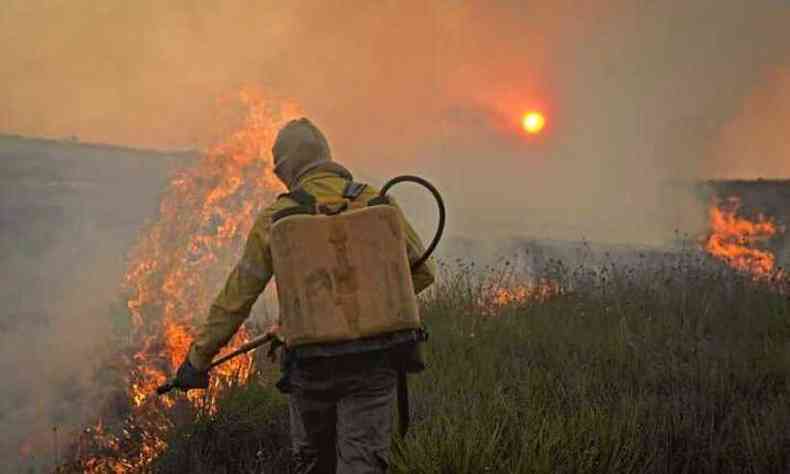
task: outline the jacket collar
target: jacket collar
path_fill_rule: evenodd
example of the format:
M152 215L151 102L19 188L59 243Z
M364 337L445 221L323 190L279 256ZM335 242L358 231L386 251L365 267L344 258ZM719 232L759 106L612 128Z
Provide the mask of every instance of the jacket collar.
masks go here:
M301 187L307 183L317 180L329 177L337 177L352 181L353 181L353 176L345 167L335 162L326 162L308 171L304 175L300 176L294 189Z
M322 179L329 177L340 177L339 174L326 171L314 171L307 174L300 178L297 184L297 187L301 187L310 182Z

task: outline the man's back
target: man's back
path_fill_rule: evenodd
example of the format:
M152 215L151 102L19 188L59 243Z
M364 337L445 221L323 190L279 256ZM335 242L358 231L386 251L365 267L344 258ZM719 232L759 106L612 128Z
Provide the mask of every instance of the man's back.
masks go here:
M348 340L340 348L338 344L315 344L303 347L286 348L283 379L278 387L289 395L293 449L300 474L317 473L384 473L387 469L391 430L391 415L397 381L404 372L402 361L409 347L416 346L420 332L411 330L374 337ZM257 217L246 243L243 256L228 277L224 287L215 300L204 323L200 325L186 360L178 370L178 388L205 388L208 384L207 369L220 348L226 344L248 316L253 305L275 273L271 244L273 220L284 211L302 206L296 199L283 195ZM332 160L327 141L321 132L306 119L291 121L280 132L273 149L275 172L291 191L303 190L320 204L342 201L347 186L354 179L347 169ZM415 263L424 253L423 244L401 211L393 201L405 235L406 259ZM413 290L418 293L434 282L433 263L427 261L411 271ZM353 200L367 203L379 194L377 189L366 185ZM374 275L381 269L365 268L363 272ZM313 252L331 251L331 241L326 249L316 248Z

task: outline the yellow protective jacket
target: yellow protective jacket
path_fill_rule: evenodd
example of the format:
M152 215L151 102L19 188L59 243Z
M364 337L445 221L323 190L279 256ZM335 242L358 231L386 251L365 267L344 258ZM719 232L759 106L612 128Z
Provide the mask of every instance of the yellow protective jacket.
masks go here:
M189 354L190 363L199 370L207 368L217 353L231 338L249 315L253 305L266 286L273 275L273 266L270 248L270 230L273 215L281 210L299 205L288 197L280 197L274 203L259 214L248 237L242 258L230 274L224 287L211 306L208 316L204 323L197 328L197 333ZM341 198L348 180L335 173L319 170L307 174L299 180L298 186L321 202L337 200ZM412 279L415 292L419 293L433 283L435 278L435 264L429 260L412 272ZM423 243L401 211L399 211L406 231L407 243L407 254L411 262L421 256L424 251ZM378 195L379 191L368 185L358 199L366 201Z

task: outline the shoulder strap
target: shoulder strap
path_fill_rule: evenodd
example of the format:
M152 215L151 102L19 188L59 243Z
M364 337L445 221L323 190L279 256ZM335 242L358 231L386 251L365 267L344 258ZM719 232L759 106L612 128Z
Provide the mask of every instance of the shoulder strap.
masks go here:
M281 219L289 216L302 214L313 215L317 214L317 201L315 197L301 188L298 188L293 191L279 195L278 198L286 197L296 201L299 205L280 210L273 215L272 222L275 222ZM344 199L355 200L366 190L368 184L359 183L352 181L348 181L343 191L342 196ZM377 197L369 200L367 205L390 204L389 200L385 197ZM345 206L332 212L323 211L322 213L331 215L343 212L346 208Z
M348 199L354 200L358 198L367 186L366 184L349 181L346 185L343 192L343 198Z
M316 198L311 194L302 189L303 188L298 188L293 191L289 193L282 194L277 197L286 197L296 201L299 205L304 206L314 206L316 202Z
M276 212L272 217L272 223L276 222L281 219L289 216L301 214L312 215L316 214L316 198L311 194L305 191L301 188L299 188L289 193L285 193L278 196L278 199L285 197L289 198L297 202L298 206L289 207Z

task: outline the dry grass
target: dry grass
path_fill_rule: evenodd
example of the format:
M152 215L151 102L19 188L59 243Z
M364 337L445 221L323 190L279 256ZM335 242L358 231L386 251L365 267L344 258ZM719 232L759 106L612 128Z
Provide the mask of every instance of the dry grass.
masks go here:
M398 473L669 473L790 472L790 301L770 283L760 283L711 263L703 257L689 254L641 261L630 267L568 268L560 262L551 262L542 276L555 282L563 293L545 301L516 301L494 308L480 308L487 282L511 269L481 270L460 262L444 269L442 281L423 302L423 314L432 335L427 347L430 370L412 378L413 430L405 441L396 440L392 471ZM170 451L155 465L158 472L289 472L286 402L274 389L251 383L228 394L217 416L197 415L197 421L185 423L172 435Z

